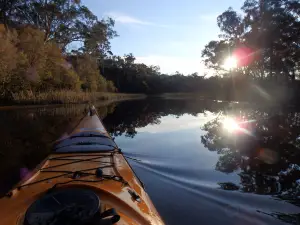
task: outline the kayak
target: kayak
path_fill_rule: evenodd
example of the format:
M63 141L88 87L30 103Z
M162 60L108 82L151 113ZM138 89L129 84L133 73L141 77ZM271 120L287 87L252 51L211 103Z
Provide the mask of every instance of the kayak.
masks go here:
M75 225L140 224L144 225L149 224L157 225L164 224L159 214L155 208L144 188L143 184L135 174L122 152L106 130L97 113L93 105L72 131L64 135L54 143L53 151L35 170L30 172L26 178L0 199L0 224L11 225Z

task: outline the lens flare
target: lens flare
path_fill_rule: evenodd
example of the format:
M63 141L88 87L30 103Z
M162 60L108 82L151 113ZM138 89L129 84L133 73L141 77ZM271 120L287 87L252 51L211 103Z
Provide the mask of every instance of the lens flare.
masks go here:
M223 128L227 130L229 133L230 131L230 133L240 129L240 127L236 121L234 119L230 118L225 118L223 121Z
M223 68L227 70L233 69L237 67L238 63L237 58L232 56L231 56L227 58L226 58L223 65Z

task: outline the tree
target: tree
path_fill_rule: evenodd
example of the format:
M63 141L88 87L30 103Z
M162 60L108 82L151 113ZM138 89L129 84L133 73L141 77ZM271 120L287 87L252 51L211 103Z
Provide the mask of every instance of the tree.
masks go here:
M106 88L108 92L116 92L116 89L113 82L111 81L107 81L107 87Z
M84 44L83 48L81 49L84 53L91 54L95 57L99 58L99 60L103 61L104 57L111 53L110 50L110 44L109 40L113 38L118 36L116 31L113 30L113 29L115 22L110 18L109 18L105 20L98 21L94 24L92 26L89 30L87 30L83 40Z
M129 68L130 67L134 64L134 62L136 59L131 52L130 54L124 55L125 66Z
M242 61L237 70L241 73L256 78L281 81L294 80L298 74L300 54L298 49L300 45L299 32L300 25L299 14L300 2L292 0L282 0L278 1L266 0L246 0L242 8L244 15L240 17L231 7L219 16L217 22L219 27L222 32L220 36L221 40L217 41L212 41L206 46L202 53L205 63L208 67L218 71L222 71L220 67L220 62L225 60L224 51L229 55L237 54L238 61ZM245 53L240 53L245 49L250 50Z
M14 94L23 92L26 96L26 92L31 94L37 91L44 92L58 90L74 90L76 91L80 89L80 82L79 77L72 68L66 61L61 51L54 42L50 42L44 43L44 33L29 26L16 30L13 29L9 30L2 29L0 33L0 50L6 54L1 54L0 72L1 92L1 98L11 99Z
M82 5L80 0L27 0L23 1L15 0L10 1L4 0L0 0L0 20L3 24L0 25L0 50L2 53L0 57L0 73L1 98L6 98L10 99L22 92L22 95L33 95L37 92L44 92L60 90L69 90L78 91L81 89L92 92L99 91L108 91L115 92L115 87L111 80L108 84L105 79L100 73L98 63L106 57L110 53L110 39L117 35L113 28L114 22L111 18L100 20L86 7ZM69 53L65 52L66 46L75 41L83 42L83 47L77 50L77 55L72 55ZM71 59L69 63L66 59Z
M209 68L215 70L219 74L227 73L226 72L222 66L226 57L230 56L234 47L232 43L228 43L227 41L223 40L219 41L212 41L207 44L202 52L202 56L204 59L204 64Z
M11 20L14 14L17 10L19 5L22 4L22 0L1 0L0 3L0 22L2 25L3 23L6 29L7 29L10 24L11 26Z
M113 29L114 23L111 19L99 21L95 15L85 6L80 3L80 1L64 0L29 0L21 1L15 0L11 1L3 0L0 4L2 11L0 11L1 20L5 24L24 25L22 24L31 25L44 32L44 42L54 41L59 45L61 49L65 50L67 45L75 41L85 43L87 51L95 48L95 44L97 45L97 49L101 48L104 52L110 49L109 39L115 37L116 33Z
M45 46L45 62L46 62L43 66L42 72L40 74L41 83L39 89L40 91L53 90L68 90L79 91L80 89L81 83L79 75L76 73L63 56L60 50L55 43L48 42Z
M78 55L73 57L72 62L73 65L82 82L82 89L85 91L89 91L93 92L98 91L106 91L106 86L107 86L105 78L100 74L100 71L98 67L97 60L97 59L92 57L92 56L85 54L81 55Z
M230 41L235 41L242 36L244 30L243 28L242 19L231 7L226 11L222 13L222 14L217 17L217 23L220 29L223 33L221 36L221 37L225 38Z
M11 32L7 33L4 28L5 27L2 27L0 35L0 52L3 54L0 54L0 91L1 89L0 96L1 98L8 97L6 96L11 95L12 89L12 83L14 75L14 71L17 69L19 60L20 60L16 46L14 44L17 35L16 34Z

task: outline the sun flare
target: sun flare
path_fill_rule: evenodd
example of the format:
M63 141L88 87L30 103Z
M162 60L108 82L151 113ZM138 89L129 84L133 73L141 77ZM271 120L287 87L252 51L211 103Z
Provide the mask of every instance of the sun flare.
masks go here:
M238 124L234 119L230 118L225 118L223 121L223 128L227 130L229 133L230 131L230 133L235 131L239 129L240 128Z
M237 67L237 59L235 57L231 56L230 56L226 58L223 65L223 68L227 70L233 69Z

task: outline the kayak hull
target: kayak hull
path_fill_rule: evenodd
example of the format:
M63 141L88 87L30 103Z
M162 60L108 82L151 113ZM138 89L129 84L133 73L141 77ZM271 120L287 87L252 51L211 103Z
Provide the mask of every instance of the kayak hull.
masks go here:
M59 190L71 188L75 188L92 190L101 200L101 210L104 211L110 208L114 208L120 216L120 220L115 224L164 224L144 189L143 185L134 173L130 166L117 146L109 135L95 112L89 112L89 114L83 118L71 133L63 135L55 144L54 152L50 155L34 170L27 175L27 179L22 181L4 197L0 199L0 224L12 225L13 224L24 224L27 209L37 200L41 198L54 189Z

